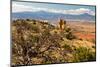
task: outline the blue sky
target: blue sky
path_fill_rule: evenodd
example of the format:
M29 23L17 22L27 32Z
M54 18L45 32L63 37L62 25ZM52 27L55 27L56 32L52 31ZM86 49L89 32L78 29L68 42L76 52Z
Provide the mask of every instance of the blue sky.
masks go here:
M46 3L42 3L28 2L19 2L13 1L12 6L12 12L18 12L31 11L31 12L38 11L44 11L57 13L70 14L78 15L79 14L87 13L91 15L95 15L95 6L91 6L79 5L72 5L64 4L60 4Z

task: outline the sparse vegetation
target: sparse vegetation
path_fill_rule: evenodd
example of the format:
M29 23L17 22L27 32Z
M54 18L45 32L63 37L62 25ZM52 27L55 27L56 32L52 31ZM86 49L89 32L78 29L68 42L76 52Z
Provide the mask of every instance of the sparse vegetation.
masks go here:
M74 54L73 53L74 58L73 62L78 62L91 61L95 61L96 59L96 57L95 52L91 52L91 49L89 49L85 47L78 47L80 48L76 48Z
M91 50L94 49L94 50L96 49L94 45L91 49L91 47L84 47L84 45L80 47L76 47L76 45L81 45L80 42L74 43L75 40L80 41L83 43L85 42L83 40L79 39L77 39L73 32L71 28L66 28L68 27L62 28L60 25L61 29L56 29L56 27L51 24L50 24L47 22L35 20L25 19L27 20L19 19L18 20L14 20L12 23L12 65L22 65L39 64L43 64L60 63L74 62L91 61L95 61L96 59L95 51ZM65 22L64 20L64 24L66 24ZM86 44L88 44L89 43L84 43ZM63 24L61 23L60 23L61 25ZM94 39L93 42L95 41Z

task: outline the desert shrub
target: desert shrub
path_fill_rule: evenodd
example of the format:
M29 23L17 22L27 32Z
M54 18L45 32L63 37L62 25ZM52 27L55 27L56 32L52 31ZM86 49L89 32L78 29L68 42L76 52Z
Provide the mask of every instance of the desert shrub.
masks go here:
M94 52L90 52L88 57L88 61L95 61L96 59L96 53Z
M34 26L36 23L37 22L33 22Z
M32 39L32 43L36 43L35 42L37 43L39 40L39 36L32 36L31 41Z
M43 64L51 64L53 62L49 61L47 61Z
M78 39L82 41L84 39L80 38Z
M61 47L65 49L62 49L65 51L63 52L67 52L64 54L68 53L72 53L73 51L73 50L72 46L71 46L67 44L66 44Z
M26 21L30 21L30 19L26 19Z
M71 46L66 44L62 47L65 49L70 51L71 50L72 50Z
M31 27L34 32L39 33L39 31L40 31L38 26L32 25Z
M51 35L50 34L50 33L49 29L45 29L42 33L42 35L47 36Z
M92 48L96 49L96 46L92 46Z
M66 34L66 38L70 40L77 38L75 36L75 35L72 34L72 32L68 32L70 33Z
M54 29L56 27L52 26L54 25L48 24L48 28L50 29Z
M66 28L65 30L66 32L70 32L71 30L71 28Z
M96 60L95 52L93 52L89 49L85 47L78 47L80 48L76 48L74 54L73 53L74 58L73 62L81 62L88 61L92 61Z

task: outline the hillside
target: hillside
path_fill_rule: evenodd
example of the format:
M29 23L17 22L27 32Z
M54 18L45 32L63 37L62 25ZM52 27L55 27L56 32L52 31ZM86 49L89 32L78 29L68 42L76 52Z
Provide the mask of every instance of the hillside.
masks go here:
M58 25L53 26L55 25L49 24L52 22L38 20L30 19L17 19L12 21L12 29L11 27L12 35L12 65L19 65L42 64L60 63L62 63L77 62L94 61L96 60L96 53L95 48L96 50L95 41L95 37L93 42L93 40L91 40L91 41L84 38L83 39L78 37L79 36L75 34L76 32L80 33L80 31L75 29L79 29L77 28L73 29L71 25L65 24L66 26L62 29L60 29ZM82 29L79 30L83 30L83 27Z

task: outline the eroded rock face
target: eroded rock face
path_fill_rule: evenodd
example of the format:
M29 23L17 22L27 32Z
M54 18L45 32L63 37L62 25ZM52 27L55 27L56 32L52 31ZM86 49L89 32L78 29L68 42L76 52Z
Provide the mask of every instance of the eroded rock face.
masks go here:
M80 40L76 38L73 38L74 36L72 32L74 32L70 29L72 28L65 29L62 31L58 31L60 30L56 28L56 27L52 25L47 22L39 21L35 20L31 20L27 19L29 20L17 20L13 21L12 26L12 65L22 65L39 64L47 64L56 63L75 62L84 61L85 58L85 61L91 60L95 60L95 48L91 47L94 46L96 46L92 43L87 41ZM68 35L69 31L71 34L72 35ZM55 32L56 30L57 32L57 33ZM82 49L82 50L80 49L81 47ZM92 59L90 58L91 56L92 58ZM82 58L79 57L81 56Z

